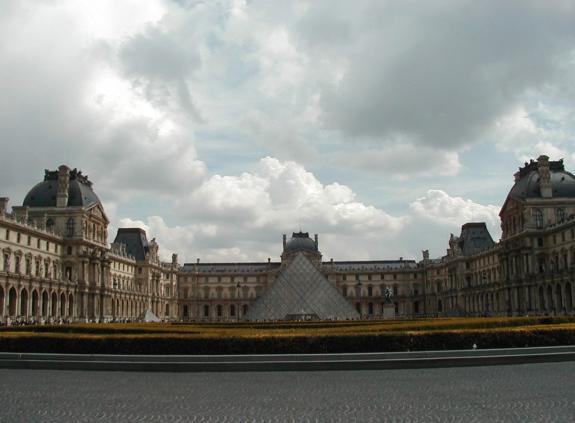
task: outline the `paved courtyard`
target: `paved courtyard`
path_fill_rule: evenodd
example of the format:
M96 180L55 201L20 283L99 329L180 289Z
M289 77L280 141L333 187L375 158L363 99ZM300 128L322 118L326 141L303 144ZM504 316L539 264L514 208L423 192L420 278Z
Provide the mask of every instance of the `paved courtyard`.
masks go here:
M575 362L488 367L411 370L316 372L226 373L145 373L21 370L0 370L0 422L237 422L279 422L370 421L415 422L451 421L480 422L571 422L575 413Z

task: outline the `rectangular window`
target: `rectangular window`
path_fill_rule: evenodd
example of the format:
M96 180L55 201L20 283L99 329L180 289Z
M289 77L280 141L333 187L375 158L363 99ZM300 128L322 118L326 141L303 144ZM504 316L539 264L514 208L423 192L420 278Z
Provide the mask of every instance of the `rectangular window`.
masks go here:
M3 270L7 272L9 269L9 256L8 254L4 254L3 258L4 258L3 266Z
M15 273L20 273L20 257L18 256L16 256L15 263Z
M41 241L39 238L37 241L37 249L40 249L41 247Z
M10 230L8 229L6 229L5 239L9 241L10 239Z
M31 237L32 236L28 235L27 240L27 245L30 246L31 244Z
M21 235L18 231L17 236L17 243L20 243L21 241Z

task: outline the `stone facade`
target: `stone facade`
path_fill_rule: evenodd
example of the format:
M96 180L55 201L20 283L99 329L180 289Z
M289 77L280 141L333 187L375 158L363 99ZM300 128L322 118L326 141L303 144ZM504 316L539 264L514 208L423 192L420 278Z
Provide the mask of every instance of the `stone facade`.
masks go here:
M109 245L107 235L108 219L87 177L63 165L56 171L46 171L44 181L32 188L21 205L7 212L8 198L0 199L0 322L103 321L137 320L147 309L166 320L193 321L234 321L247 319L259 298L276 282L295 257L303 256L352 306L361 318L383 318L391 313L398 317L477 315L575 314L573 303L575 280L575 177L564 169L563 161L551 161L544 155L526 164L515 175L515 182L501 210L502 239L495 243L483 222L464 224L458 237L451 234L446 256L433 260L425 250L422 260L325 261L319 249L319 238L301 232L283 236L283 249L280 260L254 263L179 263L175 253L170 263L160 262L156 239L149 241L141 228L120 228L114 241Z
M44 181L35 186L27 195L22 206L13 208L12 214L7 212L8 198L0 199L0 249L2 253L0 272L0 318L2 322L112 321L135 320L148 308L162 318L172 319L177 317L177 303L175 298L178 264L159 262L155 241L141 260L131 256L125 245L115 244L108 248L107 233L108 219L99 200L93 191L91 181L79 172L62 165L57 172L46 171Z

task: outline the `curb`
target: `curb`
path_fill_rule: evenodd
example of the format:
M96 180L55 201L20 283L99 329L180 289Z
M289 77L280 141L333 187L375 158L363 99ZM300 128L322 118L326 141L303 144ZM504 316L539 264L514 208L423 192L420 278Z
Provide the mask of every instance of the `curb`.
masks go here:
M73 370L108 371L165 372L244 372L267 371L324 371L347 370L385 370L507 365L537 363L575 361L575 346L561 346L559 347L546 347L476 350L438 351L383 353L371 353L299 355L236 355L184 356L156 355L152 356L55 354L25 353L0 353L0 369Z

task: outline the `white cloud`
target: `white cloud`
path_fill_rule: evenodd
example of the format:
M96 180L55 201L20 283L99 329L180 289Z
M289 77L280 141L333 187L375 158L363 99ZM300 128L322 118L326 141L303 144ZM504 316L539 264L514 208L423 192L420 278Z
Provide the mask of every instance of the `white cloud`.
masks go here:
M355 194L347 187L336 183L324 185L311 173L295 162L282 162L274 158L268 157L261 160L256 171L251 173L246 172L238 176L226 176L214 175L185 199L180 200L177 207L180 213L188 218L201 217L229 221L237 219L243 225L253 228L288 230L301 225L319 227L330 230L337 228L341 231L384 228L391 233L397 232L403 226L403 220L389 215L371 206L363 204L355 199Z
M575 10L570 3L524 1L467 3L444 0L431 4L366 0L354 2L316 1L287 3L263 1L89 1L63 0L40 2L0 2L0 134L5 160L0 170L8 194L18 198L42 176L36 171L65 163L89 172L114 221L131 212L170 250L217 259L260 258L278 254L279 234L302 228L322 233L324 249L339 258L386 258L441 244L446 229L455 231L465 220L486 220L497 237L496 206L485 206L435 190L412 202L407 212L391 212L380 207L379 191L363 190L360 199L344 173L359 170L395 179L392 189L409 199L426 189L431 177L441 187L461 171L460 153L479 139L523 160L545 153L575 164L574 138ZM327 174L341 183L325 184L318 175ZM467 183L480 170L466 167ZM475 160L481 166L492 158L483 156ZM180 225L169 221L170 212L180 219ZM228 154L222 159L213 143ZM478 184L478 196L485 186Z
M572 157L575 145L573 141L575 134L575 126L572 121L575 114L572 109L558 104L553 105L546 103L538 103L534 105L525 105L519 106L513 111L497 120L490 135L495 139L496 147L500 151L513 153L518 160L525 161L535 158L542 154L549 155L554 161L564 157L567 167L575 165Z
M425 228L425 221L430 221L456 229L465 223L470 222L486 222L492 236L495 240L499 239L501 233L499 215L500 207L493 205L484 205L476 203L469 199L464 199L460 197L451 197L445 191L429 189L425 196L421 197L410 203L409 207L413 217L418 220L418 225Z
M182 259L188 261L198 257L207 260L223 261L276 259L281 252L281 234L301 229L320 234L321 250L328 257L339 259L387 259L401 256L418 258L418 250L429 249L438 256L444 248L449 232L457 233L462 224L472 221L485 221L495 240L500 236L498 206L484 205L458 197L453 197L441 190L428 190L426 195L410 202L408 214L393 216L378 208L357 200L355 194L349 187L335 183L324 186L313 174L294 162L283 162L270 157L262 159L256 171L236 176L213 176L179 203L179 214L192 224L171 226L161 217L153 216L141 221L121 218L119 226L140 226L147 230L150 237L155 235L166 252L179 252Z

